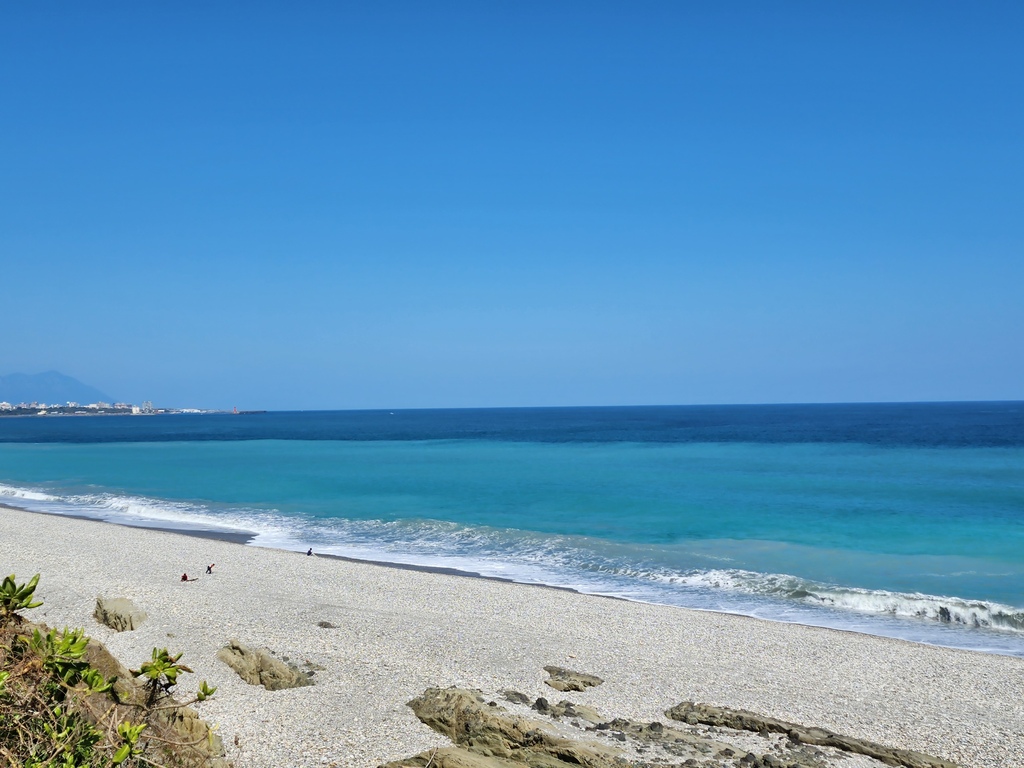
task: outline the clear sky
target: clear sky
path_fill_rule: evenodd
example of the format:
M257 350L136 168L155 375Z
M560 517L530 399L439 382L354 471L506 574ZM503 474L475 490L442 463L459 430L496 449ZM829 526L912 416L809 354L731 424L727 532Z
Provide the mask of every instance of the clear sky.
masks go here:
M1024 399L1024 4L944 2L236 2L4 3L0 11L0 374L58 369L122 399L174 406L286 409L330 408L996 399Z

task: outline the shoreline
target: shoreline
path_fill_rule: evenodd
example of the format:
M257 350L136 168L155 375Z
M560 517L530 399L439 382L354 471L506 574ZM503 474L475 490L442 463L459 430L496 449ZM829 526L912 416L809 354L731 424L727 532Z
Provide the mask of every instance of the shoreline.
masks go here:
M838 627L756 616L739 612L644 601L616 595L587 592L568 586L538 582L528 582L451 567L399 562L315 552L313 557L399 570L482 580L528 587L568 592L590 597L702 613L731 616L775 623L786 626L796 626L868 637L873 637L925 646L989 655L1005 656L1024 660L1024 656L1012 653L926 642L919 640L873 633L852 628ZM101 519L84 515L65 514L28 509L0 501L0 510L7 509L34 515L72 519L135 530L154 531L245 546L254 549L305 555L304 551L262 546L253 543L258 535L254 532L215 530L166 526L144 526Z
M31 514L37 514L55 518L64 518L134 529L149 530L223 542L280 552L293 552L299 554L306 554L298 550L289 550L278 548L262 547L252 544L258 534L251 533L210 530L194 528L189 529L164 526L139 526L100 519L83 515L61 514L28 509L5 503L0 503L0 510L5 509ZM548 584L520 582L508 578L487 575L472 571L441 566L434 566L352 557L327 553L314 553L314 557L335 559L346 562L372 565L387 568L486 580L584 594L574 588ZM609 595L591 595L608 599L627 600L627 598Z
M611 717L664 721L664 710L686 700L737 708L939 756L971 768L1024 764L1024 660L834 630L596 596L483 578L470 578L250 546L227 541L37 513L0 508L0 570L25 578L42 573L38 594L45 604L27 616L54 626L82 626L128 666L148 657L153 646L180 652L196 673L181 685L190 691L203 679L221 687L215 698L199 706L203 717L217 724L236 768L272 766L373 766L448 743L417 720L405 703L431 686L478 688L492 697L505 688L557 700L558 694L543 684L545 664L566 666L605 678L605 685L569 696ZM216 651L232 638L321 666L313 687L271 692L245 684L216 658ZM97 595L130 598L150 615L138 630L118 634L96 623L91 611ZM182 585L182 570L202 573L209 561L217 563L213 574Z

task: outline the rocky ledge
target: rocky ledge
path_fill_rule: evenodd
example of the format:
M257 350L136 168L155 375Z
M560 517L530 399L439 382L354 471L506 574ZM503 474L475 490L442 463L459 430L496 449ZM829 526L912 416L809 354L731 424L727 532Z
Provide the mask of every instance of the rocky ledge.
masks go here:
M554 705L541 698L528 705L524 694L504 690L503 697L514 712L474 690L430 688L408 703L421 721L454 743L386 764L378 768L577 768L655 768L871 768L896 765L905 768L957 768L953 763L929 756L886 747L748 713L685 703L665 712L676 723L638 722L617 718L608 720L590 706L564 700Z
M691 724L700 724L736 730L785 734L789 740L796 743L835 748L842 751L871 757L887 765L903 768L958 768L954 763L918 752L892 748L870 741L837 734L821 728L807 727L793 723L759 715L750 711L717 707L689 702L684 702L666 711L668 717Z
M597 686L604 682L600 677L571 670L556 666L545 666L544 670L549 674L549 679L545 681L547 685L561 692L572 691L583 691L587 688Z

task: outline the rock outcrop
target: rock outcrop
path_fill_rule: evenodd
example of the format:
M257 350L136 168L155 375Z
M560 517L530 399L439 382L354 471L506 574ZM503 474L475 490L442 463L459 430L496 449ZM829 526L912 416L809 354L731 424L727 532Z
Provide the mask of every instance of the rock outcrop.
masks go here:
M280 690L312 685L310 674L289 663L284 659L279 659L266 649L251 649L233 638L226 646L217 652L217 657L228 665L246 682L253 685L262 685L268 690Z
M94 615L97 621L119 632L133 630L139 627L147 617L146 612L137 607L128 598L105 598L101 596L97 597Z
M445 768L520 768L524 765L548 768L563 768L583 766L590 768L612 768L621 754L617 748L583 744L554 734L540 721L509 714L501 707L489 705L477 692L458 688L445 689L431 688L408 703L420 720L455 743L454 747L436 750L387 764L384 768L410 768L428 765Z
M588 687L594 687L605 682L599 677L566 669L558 666L545 666L544 670L551 676L545 682L553 688L561 692L570 691L582 691Z
M798 726L751 713L684 703L665 713L681 723L641 722L617 718L608 721L590 707L564 700L554 705L539 697L530 707L543 720L510 712L473 690L431 688L408 703L420 720L452 741L454 746L439 748L385 764L379 768L582 768L620 768L624 766L678 768L838 768L851 760L851 750L863 755L857 765L896 766L903 768L957 768L954 764L918 753L890 749L833 734ZM525 707L522 694L505 690L500 695L519 707ZM848 749L853 742L872 749Z
M177 707L159 711L156 715L156 719L179 743L188 744L193 751L203 756L203 764L208 768L230 768L231 764L223 758L224 749L221 737L213 732L208 725L192 707Z
M737 730L786 734L791 742L832 748L873 758L885 764L902 768L958 768L954 763L915 751L891 748L871 741L840 735L821 728L809 727L764 716L744 710L732 709L688 702L683 702L666 711L666 716L674 720Z

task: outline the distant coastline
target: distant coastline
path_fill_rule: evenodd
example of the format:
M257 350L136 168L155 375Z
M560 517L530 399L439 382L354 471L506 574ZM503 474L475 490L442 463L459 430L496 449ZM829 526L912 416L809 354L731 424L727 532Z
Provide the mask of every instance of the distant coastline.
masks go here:
M113 398L96 388L58 371L49 371L39 374L14 373L0 376L0 416L59 416L120 415L189 414L222 413L216 410L193 408L166 408L154 407L152 400L145 400L137 404Z
M197 415L230 413L220 410L185 408L187 409L153 408L145 409L138 406L84 407L80 406L45 406L19 405L0 409L0 417L73 416L145 416L182 414ZM261 413L266 411L244 411L239 413L243 414L254 413Z

